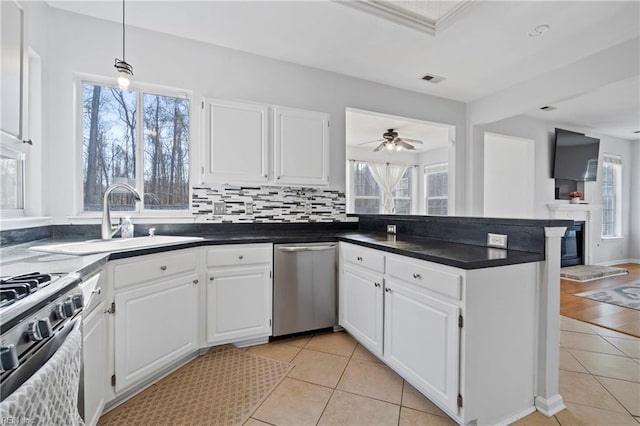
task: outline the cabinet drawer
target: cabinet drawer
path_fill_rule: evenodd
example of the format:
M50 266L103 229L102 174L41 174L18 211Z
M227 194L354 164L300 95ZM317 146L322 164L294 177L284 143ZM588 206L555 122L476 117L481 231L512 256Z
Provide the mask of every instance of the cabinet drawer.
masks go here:
M430 267L428 262L417 260L404 259L396 257L389 257L387 260L387 274L402 280L457 300L461 300L461 285L462 279L461 275L443 271Z
M167 255L163 254L158 254L136 258L134 262L130 262L114 266L114 288L121 288L143 282L156 280L188 273L197 273L197 251L191 251L183 252L177 251Z
M259 244L257 245L228 245L211 248L207 250L207 267L213 267L234 266L243 265L271 263L273 255L272 244Z
M350 244L341 244L341 254L344 261L358 265L379 272L384 272L384 261L385 257L383 253L378 251Z

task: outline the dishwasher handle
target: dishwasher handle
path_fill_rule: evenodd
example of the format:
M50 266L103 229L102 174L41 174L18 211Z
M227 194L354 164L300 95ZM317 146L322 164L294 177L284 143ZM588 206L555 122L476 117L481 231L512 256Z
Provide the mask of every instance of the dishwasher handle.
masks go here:
M323 246L303 246L277 247L277 250L280 250L286 252L292 252L315 251L322 251L326 250L335 249L336 245L327 245Z

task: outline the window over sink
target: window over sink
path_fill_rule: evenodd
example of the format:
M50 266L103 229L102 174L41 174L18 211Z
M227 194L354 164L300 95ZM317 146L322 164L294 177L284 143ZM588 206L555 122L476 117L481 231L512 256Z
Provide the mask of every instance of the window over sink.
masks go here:
M114 85L82 81L82 128L81 132L82 148L82 212L101 212L104 191L113 183L128 183L137 189L143 197L139 206L140 211L188 211L190 194L189 182L190 100L183 92L169 90L155 91L133 87L123 90ZM130 193L119 193L115 190L110 200L111 211L135 211L136 206Z

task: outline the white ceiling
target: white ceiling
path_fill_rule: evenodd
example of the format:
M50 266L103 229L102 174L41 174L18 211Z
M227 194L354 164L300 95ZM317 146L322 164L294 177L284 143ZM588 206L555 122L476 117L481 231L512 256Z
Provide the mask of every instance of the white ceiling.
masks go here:
M189 1L127 0L127 24L357 77L404 89L467 102L474 101L568 64L640 35L640 1L475 1L456 14L444 28L431 35L335 1ZM75 1L47 0L53 7L118 22L122 20L122 2L93 0ZM540 24L550 25L550 30L540 37L529 37L527 33ZM419 79L427 72L445 77L444 81L435 85ZM567 119L573 120L570 103L564 106ZM622 94L623 98L638 97L635 92ZM632 100L625 100L622 105L632 104Z

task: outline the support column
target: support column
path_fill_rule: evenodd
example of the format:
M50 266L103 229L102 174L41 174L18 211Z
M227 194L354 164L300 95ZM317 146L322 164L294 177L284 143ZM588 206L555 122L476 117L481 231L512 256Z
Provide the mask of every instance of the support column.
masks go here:
M538 411L547 416L552 416L565 408L562 397L559 393L559 364L560 342L560 285L561 239L565 232L567 227L545 227L545 262L543 262L540 280L538 347L538 360L537 395L535 399L535 406Z

